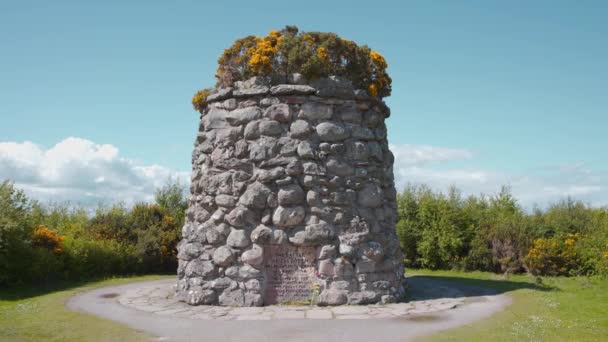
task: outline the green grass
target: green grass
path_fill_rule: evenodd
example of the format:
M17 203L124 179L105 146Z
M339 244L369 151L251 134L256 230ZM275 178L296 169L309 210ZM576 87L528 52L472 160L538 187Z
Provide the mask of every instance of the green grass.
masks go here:
M455 280L493 288L511 297L513 301L511 306L487 319L465 326L445 331L423 339L432 341L608 341L608 280L597 278L564 278L544 277L540 285L535 278L524 275L510 276L506 279L492 273L414 270L407 273L439 278L443 280ZM73 295L79 292L103 286L116 285L134 281L159 279L164 276L146 276L144 277L119 278L82 284L70 284L48 288L0 289L0 341L149 341L149 336L120 324L81 313L69 311L64 304Z
M516 275L505 278L492 273L414 270L407 273L436 277L448 280L451 279L493 288L511 297L514 301L509 307L487 319L447 331L422 339L432 341L604 341L608 341L608 280L599 278L575 277L571 278L557 277L543 277L540 283L533 277L526 275Z
M50 287L0 289L0 340L5 341L150 341L150 336L134 330L124 325L89 315L68 310L65 306L66 301L76 293L104 286L117 285L135 281L159 279L164 276L145 276L141 277L119 278L80 284L63 284Z

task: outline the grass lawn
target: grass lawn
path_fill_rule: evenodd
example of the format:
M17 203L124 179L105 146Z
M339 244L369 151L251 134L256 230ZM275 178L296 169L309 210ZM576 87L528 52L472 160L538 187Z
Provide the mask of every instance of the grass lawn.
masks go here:
M538 285L533 277L525 275L510 276L506 279L492 273L413 270L407 273L443 278L448 278L494 288L511 297L514 301L506 310L496 314L488 319L440 333L423 339L433 341L601 341L608 341L608 279L577 277L570 278L556 277L542 277L542 284Z
M487 319L422 339L434 341L608 341L608 280L596 278L562 278L544 277L540 286L532 277L524 275L511 276L506 279L491 273L442 271L410 270L409 274L440 278L444 280L454 280L494 288L513 298L513 304L505 310ZM143 277L119 278L77 285L50 288L0 289L0 341L140 341L149 340L148 336L118 323L67 310L64 303L75 293L103 286L116 285L134 281L159 279L166 276L147 276Z
M141 277L118 278L77 285L56 286L52 288L0 289L0 341L150 341L148 336L118 323L81 313L69 311L65 306L66 301L73 295L81 291L89 290L98 287L123 284L128 282L159 279L167 276L145 276Z

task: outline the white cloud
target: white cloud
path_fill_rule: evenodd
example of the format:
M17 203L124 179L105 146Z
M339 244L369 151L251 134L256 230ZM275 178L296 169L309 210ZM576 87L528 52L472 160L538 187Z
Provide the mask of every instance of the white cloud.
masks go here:
M94 205L100 202L116 202L120 201L131 204L137 201L151 201L155 189L160 186L170 177L179 179L184 184L189 181L189 173L176 171L159 165L144 165L120 156L118 148L108 144L97 144L85 139L70 137L47 149L28 141L22 143L10 142L0 143L0 179L9 179L33 197L43 201L68 201L88 206Z
M580 162L558 165L544 169L542 173L528 171L525 175L482 169L474 166L466 167L461 166L468 164L475 165L474 153L467 150L430 146L408 145L390 145L391 150L395 156L394 172L397 190L401 190L407 183L420 184L426 184L436 190L445 191L449 186L454 185L466 195L483 193L489 195L497 193L504 186L509 186L513 194L525 208L530 208L536 204L542 207L570 196L584 201L593 205L606 205L608 198L608 178L588 168L585 164ZM457 167L453 166L455 161L459 162Z
M175 170L159 165L146 165L121 156L118 148L112 145L95 143L85 139L69 137L47 149L28 141L22 143L10 142L0 143L0 179L10 179L34 198L44 201L67 201L91 207L100 202L110 203L120 201L130 204L141 200L150 201L156 188L162 186L169 177L176 178L186 185L189 181L189 172ZM473 152L465 149L449 148L425 145L390 145L395 157L394 170L397 190L401 190L408 183L424 183L441 192L453 184L465 194L495 194L504 185L510 186L514 195L522 205L529 208L535 203L541 206L571 196L595 205L608 205L608 175L599 173L579 162L548 167L540 172L509 173L475 167L478 163Z
M399 166L419 166L435 162L441 162L455 160L469 159L473 157L473 153L464 149L458 149L439 147L427 145L412 145L406 144L404 145L390 145L389 147L395 156L395 159L399 161Z

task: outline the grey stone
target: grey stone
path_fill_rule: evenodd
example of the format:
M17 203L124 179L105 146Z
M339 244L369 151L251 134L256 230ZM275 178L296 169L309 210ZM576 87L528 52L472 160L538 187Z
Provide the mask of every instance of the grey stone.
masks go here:
M220 207L226 207L231 208L235 206L236 202L236 201L233 196L220 194L222 195L220 195L216 196L215 200L216 204Z
M316 175L323 176L327 173L326 172L325 168L314 162L305 162L307 163L303 163L303 173L309 175Z
M353 86L351 81L346 78L337 76L330 76L326 78L317 79L310 84L317 89L317 95L321 97L328 97L343 98L347 99L350 98L354 98L355 95Z
M259 138L260 134L259 125L259 121L253 121L248 123L245 127L244 132L244 136L246 139L253 140Z
M298 161L292 161L294 162L290 162L285 168L285 171L288 175L293 176L298 176L302 174L303 170L302 164Z
M348 259L342 258L338 258L334 260L334 275L336 279L350 279L353 277L354 273L354 269L353 265Z
M245 158L248 156L249 152L248 148L249 144L246 140L240 140L235 143L235 148L234 153L235 157L240 158Z
M326 120L331 118L333 114L333 109L331 106L313 102L305 102L302 106L300 111L298 115L298 118L307 120L311 121L315 121Z
M356 141L358 142L351 142L346 145L347 147L347 151L346 153L348 158L354 160L367 160L368 156L368 146L364 143L360 142ZM366 168L361 170L366 170L367 172Z
M382 140L386 138L387 134L387 130L385 126L380 126L374 130L375 138L379 140Z
M272 230L268 227L264 225L259 225L252 231L251 235L251 239L253 242L262 244L268 242L273 238L273 234Z
M243 290L239 289L232 290L230 289L225 289L219 297L219 304L223 306L244 306L244 294Z
M191 305L208 305L216 303L217 299L217 295L213 290L195 289L190 291L189 289L187 297L186 302Z
M349 164L345 163L342 162L335 158L330 158L327 162L326 166L329 173L335 175L343 177L349 176L353 174L354 173L353 169Z
M216 289L222 289L229 288L231 285L233 281L229 278L225 277L219 277L221 278L217 278L211 282L211 288Z
M279 85L271 87L270 92L274 95L303 95L314 94L316 91L316 89L307 85L300 85L294 84L296 85Z
M205 129L208 130L213 129L228 128L230 127L229 123L225 120L225 116L228 112L224 110L216 109L212 109L202 117L202 123Z
M213 277L216 273L215 267L211 261L208 261L197 259L190 261L186 267L185 272L186 277L201 277L205 279L209 279Z
M236 99L231 99L228 99L222 103L223 108L227 110L232 110L237 108L237 103Z
M278 229L274 229L272 232L272 237L271 244L278 245L285 244L288 240L287 234L282 230Z
M310 135L313 131L313 129L309 122L304 120L295 120L290 126L290 137L300 139L304 139Z
M203 247L201 243L195 243L197 242L193 243L187 243L182 246L180 246L177 258L179 259L188 261L197 258L203 251Z
M219 101L225 99L231 95L233 89L231 88L216 88L215 91L208 95L206 99L207 102Z
M316 126L316 131L322 141L326 141L330 142L341 141L345 139L350 135L343 125L333 122L323 122Z
M281 167L277 167L270 170L260 169L256 170L256 174L255 175L257 180L262 183L266 183L277 180L278 179L284 176L284 169ZM268 191L264 190L264 194L268 194L269 192L269 188Z
M257 279L251 279L245 282L245 289L246 289L253 292L259 292L262 288L262 286L259 280Z
M336 246L334 245L324 245L320 250L319 254L318 259L322 260L323 259L334 258L336 254Z
M292 243L299 246L303 246L318 245L330 242L334 237L334 233L332 228L328 224L324 223L315 224L307 225L303 231L299 231L291 238L288 240Z
M344 108L340 111L340 117L342 121L357 124L361 122L362 118L362 114L355 106L352 106Z
M378 185L371 183L366 183L363 188L359 190L358 195L358 202L360 206L367 207L371 207L373 208L378 207L382 204L382 200L383 196L382 189Z
M357 125L353 125L351 128L351 134L352 138L356 139L365 140L371 140L375 139L375 136L373 131L366 127L362 127Z
M275 104L266 109L264 116L272 120L279 121L277 122L287 123L291 121L292 115L290 108L288 104L281 103L279 104Z
M302 206L290 207L285 207L279 206L275 211L273 215L272 220L274 224L280 227L291 227L300 224L304 220L305 214L305 210Z
M255 76L243 81L235 82L235 85L237 88L244 89L252 88L260 86L269 86L271 85L271 81L269 77L263 76Z
M269 88L264 86L259 86L261 87L255 87L247 89L237 89L233 91L233 96L236 97L244 97L251 96L264 95L268 93L269 92Z
M248 186L247 189L239 199L239 203L245 206L252 208L259 209L263 209L266 207L266 203L268 196L272 191L262 183L256 182Z
M280 145L280 150L279 154L282 156L296 156L297 152L297 147L299 143L297 140L284 137L283 138L279 138L278 143L279 147Z
M364 258L361 259L361 260L356 263L356 266L355 271L358 273L372 273L376 271L376 262L370 259Z
M321 292L319 296L318 305L323 306L333 306L346 304L348 300L347 291L343 291L326 289Z
M263 273L259 270L249 265L244 265L239 268L238 275L239 279L244 280L248 280L254 278L259 278L263 276Z
M359 305L370 304L378 302L380 298L380 293L372 291L363 291L361 292L353 292L348 295L348 304L353 305Z
M235 257L233 252L231 248L224 246L220 246L222 247L217 248L213 254L213 261L216 265L223 266L221 267L226 266L230 264L234 261Z
M260 100L260 106L267 107L276 104L280 103L279 99L275 97L269 97L271 98L266 97Z
M297 184L293 184L280 188L278 195L278 201L279 205L283 206L298 205L304 202L305 196L303 189Z
M297 152L300 157L306 159L313 159L314 157L314 152L312 146L309 142L305 141L301 141L297 148Z
M350 257L354 255L354 249L352 246L345 244L340 244L339 247L339 253L344 256Z
M329 277L333 277L334 273L334 266L332 261L330 260L320 260L319 262L318 269L318 273L322 276Z
M261 118L261 110L256 107L247 107L233 110L225 114L225 120L229 123L234 126L247 124L252 121Z
M278 136L282 134L283 129L281 125L278 121L272 120L261 120L259 126L259 130L261 135L272 136Z
M256 222L259 218L257 213L245 207L239 207L241 206L233 208L224 218L225 221L232 226L240 228L243 228L249 225L254 225L258 222Z
M226 236L224 236L214 229L208 229L205 234L206 239L208 244L215 245L223 244L225 240Z
M222 223L220 224L215 226L214 229L215 230L223 236L227 237L230 234L231 230L230 226L224 223Z
M263 304L263 298L260 294L256 293L246 292L244 296L244 305L247 306L262 306Z
M245 230L237 229L233 229L227 239L227 245L232 247L241 248L247 247L250 243L250 240Z
M244 251L241 256L241 261L244 263L255 267L261 265L263 261L263 249L260 245L253 244L251 248L251 249Z

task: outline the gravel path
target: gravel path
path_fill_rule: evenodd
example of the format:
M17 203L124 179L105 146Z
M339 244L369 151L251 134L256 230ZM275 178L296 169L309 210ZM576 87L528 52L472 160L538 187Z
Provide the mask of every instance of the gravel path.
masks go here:
M84 312L123 323L135 329L146 332L162 340L177 341L275 341L404 341L416 336L437 332L485 318L501 310L511 302L508 296L494 293L490 290L452 281L443 281L428 277L415 276L407 278L411 300L406 303L363 306L345 306L329 308L312 308L308 306L272 306L260 308L238 308L203 306L193 307L172 300L173 279L132 283L127 285L106 287L79 294L70 299L67 305L70 309Z

